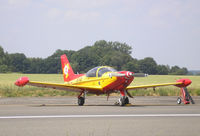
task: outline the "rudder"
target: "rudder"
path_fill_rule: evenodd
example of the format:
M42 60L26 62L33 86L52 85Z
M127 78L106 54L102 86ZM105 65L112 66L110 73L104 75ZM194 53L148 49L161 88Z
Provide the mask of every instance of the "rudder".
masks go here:
M66 55L64 53L62 56L61 54L61 58L62 70L65 83L66 82L68 82L74 79L75 75L73 70L68 60Z

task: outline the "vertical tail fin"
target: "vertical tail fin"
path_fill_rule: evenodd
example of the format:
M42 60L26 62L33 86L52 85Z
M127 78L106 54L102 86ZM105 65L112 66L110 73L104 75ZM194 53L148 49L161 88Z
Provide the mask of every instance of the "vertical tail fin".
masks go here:
M68 60L66 55L65 54L61 56L62 71L63 73L64 81L67 82L68 82L74 79L75 77L74 71L73 70Z

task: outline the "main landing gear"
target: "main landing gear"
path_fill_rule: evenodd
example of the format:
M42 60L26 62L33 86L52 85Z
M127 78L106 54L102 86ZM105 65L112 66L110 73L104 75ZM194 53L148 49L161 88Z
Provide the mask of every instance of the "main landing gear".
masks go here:
M83 106L85 102L85 98L81 97L79 98L78 99L78 104L79 106Z
M78 104L79 106L83 106L85 102L85 100L86 92L84 91L82 91L80 95L78 97ZM82 95L83 93L83 97Z
M182 101L181 97L178 97L177 100L177 104L181 104L182 102Z
M191 101L192 104L196 104L195 103L188 91L186 87L182 87L180 93L181 94L179 98L178 96L177 103L178 104L182 104L180 103L184 102L184 104L190 104Z

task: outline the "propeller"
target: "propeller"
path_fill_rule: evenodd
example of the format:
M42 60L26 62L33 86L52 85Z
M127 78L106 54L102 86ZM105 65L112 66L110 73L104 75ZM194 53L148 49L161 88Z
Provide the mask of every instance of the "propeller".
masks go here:
M148 75L149 74L141 73L134 73L134 75L132 76L137 77L147 77Z
M111 77L123 77L127 75L125 74L115 72L111 73L108 75Z
M123 77L129 75L127 76L141 77L147 77L148 75L149 74L141 73L135 73L129 72L125 74L123 73L112 72L114 73L110 73L110 77L114 77L112 76L119 77Z

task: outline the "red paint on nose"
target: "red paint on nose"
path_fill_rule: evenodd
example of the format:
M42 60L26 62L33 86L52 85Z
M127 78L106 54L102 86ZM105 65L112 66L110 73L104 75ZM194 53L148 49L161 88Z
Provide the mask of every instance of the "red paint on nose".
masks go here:
M134 73L132 72L127 71L127 76L129 77L133 76Z
M125 74L126 77L133 77L134 73L129 71L121 71L118 73Z

